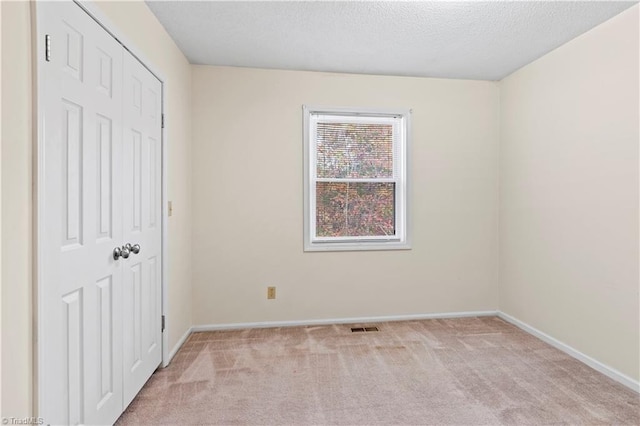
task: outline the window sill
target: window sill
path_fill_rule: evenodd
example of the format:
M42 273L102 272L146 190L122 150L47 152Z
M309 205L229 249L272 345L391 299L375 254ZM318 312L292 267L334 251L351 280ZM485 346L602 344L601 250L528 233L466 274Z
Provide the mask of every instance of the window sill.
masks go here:
M372 243L367 243L356 242L352 243L305 243L304 250L306 252L326 252L349 251L373 251L396 250L411 250L411 245L406 242L394 242Z

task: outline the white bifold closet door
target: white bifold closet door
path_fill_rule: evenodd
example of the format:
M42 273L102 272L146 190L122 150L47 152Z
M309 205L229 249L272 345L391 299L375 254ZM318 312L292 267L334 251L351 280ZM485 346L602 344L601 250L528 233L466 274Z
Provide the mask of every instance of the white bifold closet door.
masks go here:
M38 192L38 414L51 424L113 424L161 362L161 83L134 57L74 2L37 2L38 19L40 43L50 42L49 59L39 58L39 118L40 138L38 154L39 185ZM140 246L139 252L115 259L113 252L127 244Z

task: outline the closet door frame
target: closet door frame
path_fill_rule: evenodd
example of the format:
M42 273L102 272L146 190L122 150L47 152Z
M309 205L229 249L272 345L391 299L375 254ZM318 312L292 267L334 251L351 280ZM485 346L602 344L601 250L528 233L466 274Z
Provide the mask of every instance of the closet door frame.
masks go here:
M45 339L39 334L47 320L43 315L38 294L42 292L42 286L46 284L46 278L42 273L42 259L47 255L44 251L43 236L43 226L46 214L43 191L39 189L44 187L44 139L43 132L44 108L47 104L43 94L44 72L47 50L42 22L46 17L36 1L31 3L33 36L34 93L33 97L34 107L34 146L33 165L34 175L33 200L34 204L33 231L34 258L32 264L33 278L33 306L34 320L33 329L35 341L33 362L34 412L39 414L44 388L40 383L42 379L39 372L49 368L45 363L43 355L47 349L44 345ZM166 118L166 96L168 84L164 74L144 54L91 0L64 0L74 3L86 13L142 63L161 83L161 111L163 124L161 130L161 228L162 240L161 247L162 267L161 272L162 314L164 322L164 328L162 332L162 368L166 367L171 359L168 342L168 333L171 323L171 319L168 314L168 210L167 181L168 159L168 128Z

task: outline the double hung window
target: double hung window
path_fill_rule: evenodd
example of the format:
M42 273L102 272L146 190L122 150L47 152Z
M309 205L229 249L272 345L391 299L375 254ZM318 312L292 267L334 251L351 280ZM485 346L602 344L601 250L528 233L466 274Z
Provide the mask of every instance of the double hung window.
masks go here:
M305 171L305 250L372 250L409 248L407 234L407 145L409 122L409 110L361 110L357 109L304 107Z

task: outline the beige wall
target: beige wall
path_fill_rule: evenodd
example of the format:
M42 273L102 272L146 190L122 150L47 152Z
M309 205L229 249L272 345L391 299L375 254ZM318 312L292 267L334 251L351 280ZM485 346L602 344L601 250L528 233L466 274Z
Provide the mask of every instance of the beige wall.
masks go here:
M509 76L501 84L500 217L500 309L584 353L638 381L640 368L639 289L639 173L639 102L638 5L628 10Z
M2 343L5 348L2 358L2 416L22 417L33 414L32 359L33 355L32 306L32 203L31 198L33 141L32 134L31 16L29 4L24 2L2 2L2 180ZM121 3L104 2L97 6L156 68L168 80L167 107L169 146L168 195L175 203L174 215L169 220L169 308L170 324L169 333L170 347L174 346L191 325L191 271L190 267L191 233L189 212L191 200L190 182L191 142L190 109L191 83L190 65L143 2Z
M32 275L31 271L32 239L31 225L32 213L31 191L32 179L32 154L31 109L32 105L30 8L29 4L22 2L1 2L2 14L2 142L2 179L2 318L2 343L4 348L12 348L3 352L2 361L2 416L22 417L31 414L32 388Z
M194 325L265 321L327 319L351 317L491 310L497 309L497 257L498 85L491 82L372 76L198 66L193 66L193 209ZM303 253L302 104L311 105L412 108L410 191L412 251ZM266 286L277 285L277 300L266 300Z

